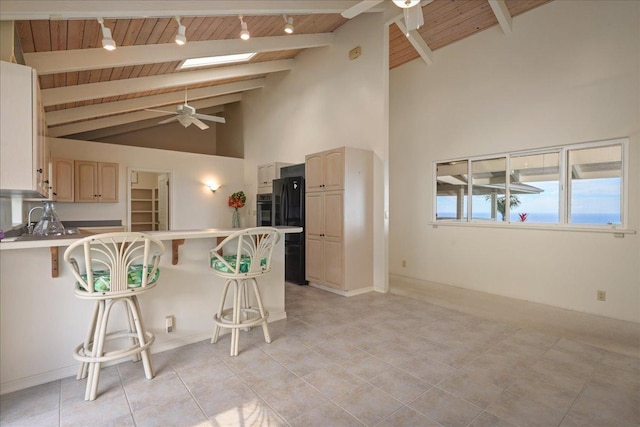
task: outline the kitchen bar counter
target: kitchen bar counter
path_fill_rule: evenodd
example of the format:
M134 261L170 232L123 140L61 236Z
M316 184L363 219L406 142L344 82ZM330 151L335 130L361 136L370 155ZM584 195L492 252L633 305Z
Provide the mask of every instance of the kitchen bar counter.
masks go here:
M78 366L72 355L73 348L84 339L93 304L75 297L73 293L75 280L68 265L60 261L58 278L51 275L52 251L59 251L61 260L65 248L78 238L74 238L0 243L0 311L3 319L0 323L2 342L0 349L0 393L5 393L75 375ZM147 328L157 336L151 350L155 353L209 339L213 330L212 317L219 304L224 281L209 268L209 250L217 246L218 240L238 230L229 228L216 229L161 231L148 233L165 242L165 253L161 259L159 283L153 290L139 297ZM264 304L269 313L269 322L287 318L284 303L284 239L279 239L272 256L272 271L259 279ZM110 330L126 329L125 316L114 313ZM172 333L165 332L165 318L168 314L175 316L175 327ZM179 263L173 264L172 249L173 242L179 242ZM279 230L284 233L302 232L300 227L283 227ZM228 347L228 337L224 336L217 345ZM249 341L240 339L241 350Z
M0 242L0 250L8 250L33 248L54 247L68 246L77 240L86 237L78 234L54 237L44 237L40 239L36 238L32 240L16 240L13 238L6 238ZM225 237L239 230L235 228L210 228L208 229L180 230L162 231L153 231L143 232L160 240L199 239L217 237ZM302 232L302 227L297 227L277 226L276 229L283 233L298 233Z

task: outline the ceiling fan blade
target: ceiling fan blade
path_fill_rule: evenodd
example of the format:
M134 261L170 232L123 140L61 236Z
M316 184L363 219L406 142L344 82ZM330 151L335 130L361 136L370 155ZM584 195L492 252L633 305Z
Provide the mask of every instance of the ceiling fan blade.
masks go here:
M202 130L205 130L209 128L209 126L204 123L197 118L193 117L191 117L191 122L196 125L196 126Z
M405 24L407 28L407 32L419 29L424 23L423 11L420 2L414 6L409 8L404 8L404 16Z
M158 124L164 124L169 123L175 121L177 121L179 118L180 117L176 115L172 117L158 122ZM171 113L174 114L176 113Z
M206 115L202 114L198 114L196 113L191 116L199 119L211 121L221 123L226 123L226 122L225 118L217 116Z
M341 15L345 18L350 19L360 14L377 5L383 1L381 0L363 0L351 7L342 12Z

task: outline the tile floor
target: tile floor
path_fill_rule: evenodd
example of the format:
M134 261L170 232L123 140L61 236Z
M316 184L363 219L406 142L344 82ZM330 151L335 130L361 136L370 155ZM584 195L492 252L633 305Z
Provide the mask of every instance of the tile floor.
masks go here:
M157 376L151 381L145 379L141 365L125 362L102 370L98 399L92 403L83 401L85 381L67 378L0 397L0 426L186 426L431 426L581 426L640 426L640 359L535 330L398 295L371 293L346 299L314 288L286 285L286 304L288 319L269 324L273 342L264 344L260 327L240 336L240 355L234 359L229 356L229 334L213 345L206 341L154 355Z

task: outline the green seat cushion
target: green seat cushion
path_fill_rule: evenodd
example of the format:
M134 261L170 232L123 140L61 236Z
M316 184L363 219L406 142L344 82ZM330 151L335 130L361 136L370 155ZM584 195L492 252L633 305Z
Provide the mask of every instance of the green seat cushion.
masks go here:
M237 257L229 255L223 257L226 262L233 268L229 269L221 260L216 257L211 258L211 267L216 270L225 273L235 273L236 266L237 262ZM242 255L240 261L239 273L248 273L250 269L251 262L251 258L248 256ZM267 259L262 257L260 265L263 270L266 269Z
M93 285L95 291L102 292L110 291L110 274L109 270L95 270L93 273ZM143 267L140 263L135 265L131 265L128 272L128 288L137 288L141 286L142 282L142 271ZM155 273L149 282L149 285L157 281L159 277L159 269L156 269ZM84 274L80 276L86 281L88 276ZM148 272L151 272L152 267L148 267Z

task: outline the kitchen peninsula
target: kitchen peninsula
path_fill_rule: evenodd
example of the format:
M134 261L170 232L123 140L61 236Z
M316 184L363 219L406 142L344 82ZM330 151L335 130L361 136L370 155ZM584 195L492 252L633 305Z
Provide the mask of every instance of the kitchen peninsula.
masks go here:
M78 363L72 358L72 350L85 336L92 307L73 295L74 280L69 266L62 261L63 250L78 239L65 238L27 241L0 242L0 324L2 340L0 350L0 363L1 391L4 393L75 375ZM229 227L194 230L159 231L147 233L163 241L165 249L160 266L160 283L154 290L141 297L141 305L147 329L157 335L151 351L155 353L210 338L213 328L212 317L218 306L224 282L209 269L208 251L217 245L219 240L238 230ZM276 245L272 258L272 271L260 280L263 301L270 314L269 320L274 321L286 318L284 303L284 239ZM111 330L125 329L124 317L115 312L111 317ZM58 248L59 256L58 277L52 277L52 248ZM165 332L165 318L168 314L175 316L175 327L172 333ZM303 229L299 227L276 227L283 233L299 233Z

